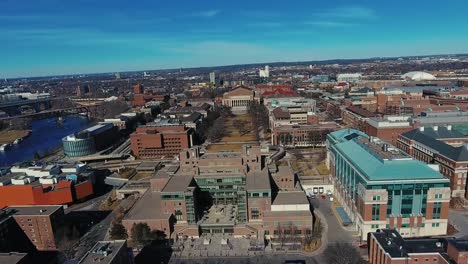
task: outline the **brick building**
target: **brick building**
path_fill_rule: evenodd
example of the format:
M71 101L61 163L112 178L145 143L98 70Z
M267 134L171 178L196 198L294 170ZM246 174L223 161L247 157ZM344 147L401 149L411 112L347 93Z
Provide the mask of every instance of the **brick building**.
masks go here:
M136 94L143 94L144 92L144 88L142 84L137 84L133 86L133 93Z
M13 218L27 236L31 242L35 245L38 250L57 250L57 231L63 222L64 211L62 206L42 206L13 206L6 208L13 212Z
M13 217L14 211L9 209L0 209L0 252L24 252L26 253L33 252L36 250L35 246L26 235L17 223Z
M377 117L377 114L374 113L357 106L356 106L351 105L347 107L341 112L341 116L344 124L350 127L363 131L365 130L366 123L368 119L373 117Z
M194 132L192 128L187 128L183 125L175 123L166 125L148 124L142 127L138 127L135 132L130 135L132 154L139 159L154 159L167 158L171 159L179 154L182 149L189 148L194 145Z
M367 234L381 228L397 228L403 236L410 237L436 235L445 235L447 231L450 195L449 180L426 164L412 158L407 154L388 143L377 138L373 138L355 129L344 129L329 134L327 140L327 162L329 166L337 200L343 205L344 211L352 221L355 229L363 240L367 240Z
M410 116L386 116L381 118L374 117L368 119L365 123L363 132L370 136L377 137L385 141L391 142L393 144L397 144L397 137L402 133L412 130L413 126L409 117Z
M452 128L452 124L447 126L424 126L402 134L398 138L397 146L401 149L415 158L429 164L437 164L441 173L450 179L450 185L452 192L452 197L463 197L468 198L466 190L467 183L468 163L468 137L457 130Z
M180 164L176 171L172 170L159 170L151 180L151 186L122 221L129 232L134 223L145 222L154 230L162 231L169 237L198 237L203 234L211 234L218 233L229 234L235 237L250 236L260 238L275 239L275 230L294 230L294 235L300 237L311 231L313 218L309 203L304 193L296 184L294 173L290 169L274 166L267 169L264 165L264 160L258 146L245 145L240 152L200 153L199 148L191 148L182 151L179 156Z
M272 127L271 141L273 145L280 145L290 147L301 147L320 146L324 146L325 144L327 134L337 129L336 123L332 122L326 123L320 123L313 125L284 125L277 127Z
M368 238L368 252L370 264L416 264L420 263L441 264L461 264L468 263L468 240L455 239L451 238L427 238L405 239L399 234L397 230L387 229L383 229L376 232L369 233Z

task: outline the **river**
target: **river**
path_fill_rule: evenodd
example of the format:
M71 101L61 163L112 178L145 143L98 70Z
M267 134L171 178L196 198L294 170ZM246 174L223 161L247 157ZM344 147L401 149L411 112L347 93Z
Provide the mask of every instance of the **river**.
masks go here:
M58 122L57 118L45 119L33 121L30 135L17 145L14 145L4 152L0 152L0 166L8 166L18 162L21 162L33 159L36 153L43 154L56 149L62 144L61 139L65 136L82 130L86 128L90 125L90 121L86 117L78 116L67 116L63 118L63 122Z

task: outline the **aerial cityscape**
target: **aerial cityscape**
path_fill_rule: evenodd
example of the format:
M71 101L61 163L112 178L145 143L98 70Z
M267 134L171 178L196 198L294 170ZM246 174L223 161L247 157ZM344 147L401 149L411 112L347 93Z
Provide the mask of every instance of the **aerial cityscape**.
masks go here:
M0 2L0 160L0 264L97 264L168 263L172 264L223 263L405 264L409 263L468 264L468 28L462 13L468 3L408 2L370 3L365 1L317 3L262 1L229 3L213 1L193 2L129 1L37 1L22 0Z

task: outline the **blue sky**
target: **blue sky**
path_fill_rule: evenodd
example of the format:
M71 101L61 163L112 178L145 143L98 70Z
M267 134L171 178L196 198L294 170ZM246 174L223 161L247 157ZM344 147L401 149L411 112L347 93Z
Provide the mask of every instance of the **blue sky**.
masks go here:
M434 0L352 1L272 0L238 1L216 0L155 0L149 1L112 0L0 0L0 77L35 76L63 74L206 66L279 61L319 60L324 59L459 53L468 53L468 23L466 19L468 0Z

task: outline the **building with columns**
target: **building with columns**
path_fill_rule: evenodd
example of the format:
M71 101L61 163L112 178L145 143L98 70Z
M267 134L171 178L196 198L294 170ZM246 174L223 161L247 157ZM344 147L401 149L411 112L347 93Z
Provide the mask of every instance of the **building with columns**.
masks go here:
M447 233L449 203L451 193L449 185L449 180L433 168L422 162L414 159L410 156L392 145L377 138L371 137L358 130L350 129L344 129L328 134L327 139L327 158L337 199L342 205L343 213L348 215L362 240L366 240L368 232L374 232L378 229L385 228L397 229L403 237L410 237L443 235Z
M231 107L231 109L234 114L239 113L246 113L250 104L254 101L258 101L258 99L255 95L255 92L251 89L243 86L239 86L231 91L227 92L223 95L222 104L225 106Z

